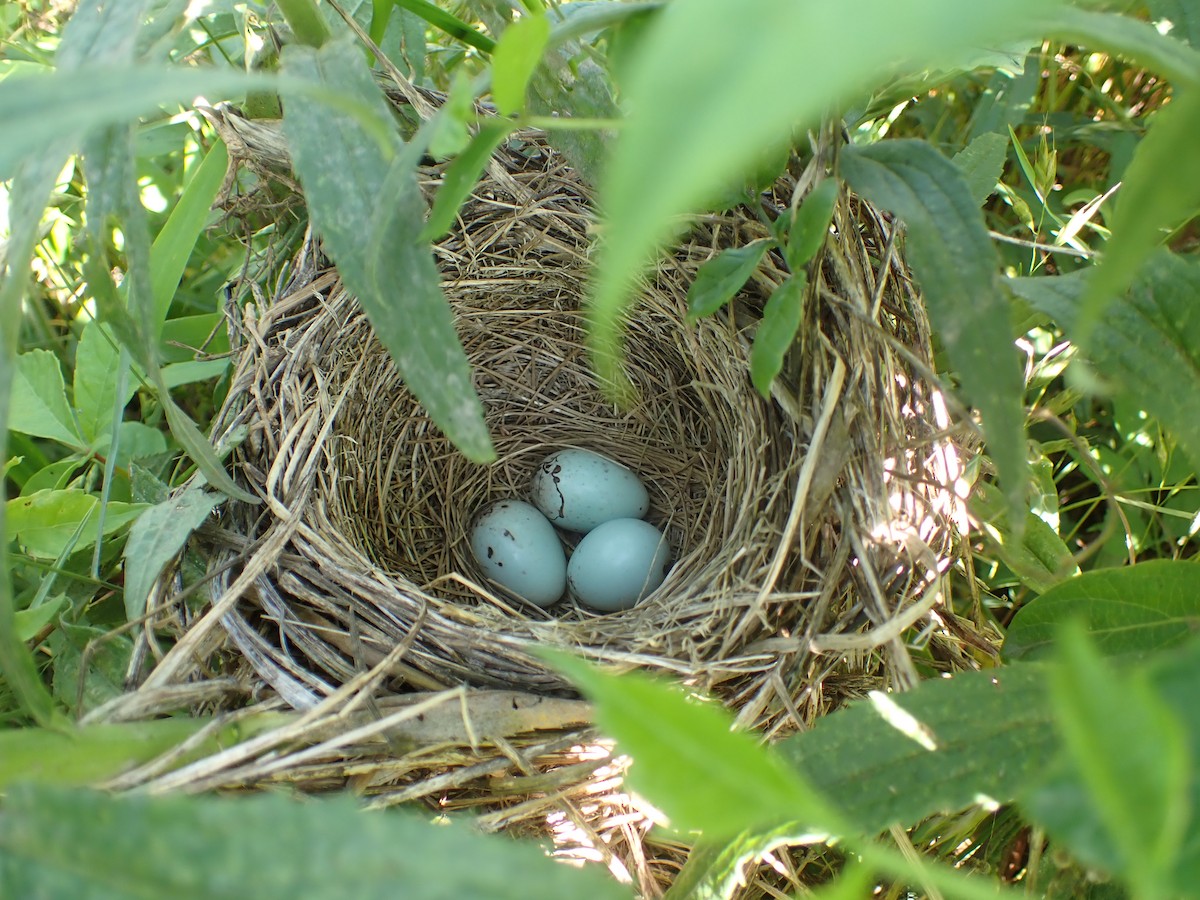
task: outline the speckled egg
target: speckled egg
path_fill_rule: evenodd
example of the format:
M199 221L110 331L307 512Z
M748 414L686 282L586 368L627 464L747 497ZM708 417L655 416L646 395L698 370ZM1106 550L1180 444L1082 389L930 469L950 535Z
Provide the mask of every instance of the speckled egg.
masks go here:
M529 503L517 500L504 500L492 504L475 520L470 533L471 550L484 574L511 593L540 607L547 607L563 597L566 581L566 562L564 549L557 533L545 516Z
M619 518L600 524L581 539L569 561L567 574L570 591L580 602L597 610L608 612L629 609L662 584L664 580L671 550L664 535L651 524L637 518Z
M646 489L636 474L626 467L600 454L585 450L565 449L549 455L539 466L532 479L531 492L534 503L552 523L567 530L586 533L602 523L619 518L641 518L649 510L649 497Z

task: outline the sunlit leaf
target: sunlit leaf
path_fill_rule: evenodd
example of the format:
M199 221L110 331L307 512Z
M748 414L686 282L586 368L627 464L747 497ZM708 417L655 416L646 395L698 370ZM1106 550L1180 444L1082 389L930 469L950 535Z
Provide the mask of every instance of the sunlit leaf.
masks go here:
M1072 553L1055 530L1033 512L1024 511L1024 528L1017 534L1009 525L1010 510L1000 493L982 480L973 487L969 502L971 513L991 540L998 556L1024 584L1039 593L1045 592L1077 572L1077 566Z
M492 76L492 96L501 114L514 115L524 110L527 86L539 62L550 35L550 25L546 14L536 15L526 15L510 24L504 31L493 53Z
M66 387L57 357L49 350L35 349L20 355L13 370L8 427L14 431L58 441L69 446L80 446L85 443L78 431L66 394Z
M767 149L787 143L797 126L815 126L822 115L897 74L952 64L976 47L1005 46L1032 33L1025 19L1029 12L1057 7L1057 3L1021 0L1000 4L971 4L942 0L897 4L881 0L850 0L837 4L797 3L792 0L743 0L732 15L727 0L676 0L653 20L623 83L631 115L614 152L599 198L607 223L592 294L595 318L592 338L601 375L608 383L619 384L619 315L632 293L635 275L683 224L677 216L698 209L713 192L745 170Z
M6 522L8 530L14 534L30 555L54 560L66 549L77 529L83 527L73 549L78 550L91 546L96 540L100 518L99 498L79 490L44 490L30 495L11 499L6 503ZM146 508L144 504L134 504L112 501L107 504L103 525L104 534L111 534L135 519Z

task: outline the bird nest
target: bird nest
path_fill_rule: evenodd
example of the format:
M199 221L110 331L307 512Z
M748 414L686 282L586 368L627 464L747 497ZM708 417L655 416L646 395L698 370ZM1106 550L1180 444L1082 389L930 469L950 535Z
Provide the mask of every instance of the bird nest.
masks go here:
M602 860L647 896L658 895L686 856L686 848L648 835L653 816L620 790L620 766L567 682L537 654L540 647L560 647L611 667L664 673L719 697L743 724L773 738L804 727L841 700L869 689L915 683L914 644L928 667L971 667L970 643L987 647L988 637L948 608L943 577L955 554L959 464L945 407L934 385L927 318L901 259L892 222L853 195L841 194L826 244L811 268L800 334L768 401L757 394L748 375L749 348L767 295L788 275L772 252L729 308L696 323L686 322L686 294L699 266L722 249L769 235L761 217L743 209L705 216L645 279L626 321L625 371L637 391L633 402L616 406L589 367L583 311L593 220L588 188L539 133L522 132L501 149L435 254L499 458L492 465L474 465L455 450L413 398L360 308L312 238L278 270L271 289L244 284L249 300L229 306L236 367L213 433L236 480L262 502L227 502L155 587L139 647L140 685L92 718L137 718L184 706L255 724L266 711L290 715L227 749L175 768L160 760L113 783L196 789L286 782L312 791L351 785L376 807L422 798L447 810L471 809L483 827L554 835L561 853ZM651 494L650 521L664 530L674 554L665 583L631 610L601 615L567 600L543 610L513 599L488 583L468 550L471 516L493 499L527 497L531 475L544 455L567 446L599 451L637 471ZM236 158L273 179L287 178L278 133L226 111L216 118ZM835 145L828 133L763 196L763 210L783 215L827 170ZM789 863L778 853L774 867L750 871L747 882L789 887ZM442 166L421 170L428 193L440 184Z

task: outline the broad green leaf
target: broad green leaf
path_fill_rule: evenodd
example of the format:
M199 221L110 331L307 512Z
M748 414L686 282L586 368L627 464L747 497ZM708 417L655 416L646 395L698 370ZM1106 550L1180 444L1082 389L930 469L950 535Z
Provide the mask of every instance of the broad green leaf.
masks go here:
M410 388L444 432L467 457L478 462L490 461L495 455L483 418L482 406L471 384L469 363L454 330L452 314L440 287L440 277L427 244L420 240L425 211L415 178L416 154L401 154L402 144L393 134L388 156L363 131L354 119L319 107L301 97L291 97L284 123L311 215L346 284L355 295ZM364 65L357 45L333 40L318 52L291 46L284 53L285 69L299 76L320 78L323 83L386 116L387 106ZM381 192L391 200L380 206ZM399 170L389 166L397 158Z
M76 719L125 693L127 676L133 651L133 639L125 632L112 633L109 628L75 623L63 618L46 643L47 652L54 660L51 682L54 697Z
M31 783L65 786L82 786L113 777L166 751L189 737L208 723L204 718L170 718L146 722L56 730L29 728L0 731L0 790L11 791L16 784ZM37 896L7 893L4 889L5 864L0 861L0 896Z
M1156 24L1170 22L1169 36L1185 42L1195 48L1200 47L1200 6L1193 0L1148 0L1147 5Z
M118 385L122 378L121 365L121 354L111 330L94 319L84 327L77 349L73 382L76 412L83 437L94 447L99 447L102 437L107 445L116 405ZM122 407L131 399L136 389L136 382L131 378L125 378L126 388L124 395L120 398Z
M631 297L636 274L682 225L678 215L699 209L707 197L749 167L767 149L787 144L796 129L816 125L822 116L898 75L956 63L971 48L1004 46L1037 33L1025 21L1031 12L1058 8L1058 3L1033 0L964 5L956 0L932 0L901 5L884 0L846 0L840 3L798 3L793 0L742 0L732 16L727 0L678 0L667 5L651 24L623 83L631 114L613 153L598 200L607 220L592 292L595 321L592 338L600 376L608 383L620 386L620 313Z
M23 786L11 789L0 812L0 895L15 897L71 897L80 900L125 900L130 897L253 897L257 900L338 900L349 897L358 900L455 900L486 897L492 900L628 899L630 892L599 867L576 869L551 859L541 846L505 837L481 835L463 823L433 824L434 813L402 812L366 813L349 797L298 802L280 794L236 797L126 796Z
M72 455L43 467L28 478L22 487L21 495L28 496L41 490L63 488L76 473L86 465L85 458L81 455Z
M977 136L953 158L953 162L958 166L967 183L973 198L978 206L982 206L990 195L994 192L1002 174L1008 147L1008 140L1003 134L989 132Z
M1177 92L1170 103L1157 112L1145 137L1141 140L1123 177L1111 223L1112 236L1106 245L1098 270L1090 280L1078 339L1087 347L1093 330L1100 325L1103 313L1113 297L1120 295L1132 284L1139 270L1169 232L1200 212L1200 155L1193 152L1200 139L1200 86L1192 90Z
M167 319L162 330L160 348L164 364L169 363L194 361L196 349L213 355L229 353L230 347L226 320L221 312ZM175 343L182 346L170 346Z
M1188 561L1153 560L1127 567L1096 570L1062 582L1019 609L1005 634L1004 655L1011 659L1043 659L1051 651L1058 626L1071 618L1083 621L1097 650L1105 656L1145 656L1182 643L1200 630L1200 566Z
M785 355L792 345L802 318L804 298L807 282L805 271L799 271L791 276L774 290L764 309L763 316L755 335L750 357L750 370L753 384L762 396L769 399L772 384L782 367Z
M132 527L125 548L125 582L124 599L127 618L132 621L144 614L146 601L153 583L169 560L181 549L193 531L203 523L216 505L222 501L221 496L196 489L188 489L176 497L159 504L145 511Z
M1120 675L1103 660L1079 625L1060 630L1057 659L1050 682L1052 703L1070 763L1079 773L1117 853L1105 867L1122 874L1147 897L1165 897L1175 893L1166 886L1179 855L1189 814L1191 758L1184 726L1142 672Z
M1178 88L1200 85L1200 53L1182 41L1160 34L1152 24L1128 16L1047 4L1029 13L1028 23L1036 34L1132 60L1164 77Z
M989 450L1013 515L1021 513L1027 477L1022 406L1023 380L1019 357L1012 340L1008 297L998 277L999 263L980 212L959 169L924 140L892 140L873 145L846 148L839 159L842 174L857 193L898 215L905 222L907 259L919 281L931 321L970 402L980 409ZM1015 531L1023 525L1023 518L1016 520Z
M44 626L48 624L68 603L68 598L64 595L60 595L36 607L18 611L15 616L17 637L23 641L32 640Z
M217 141L192 173L167 221L153 242L149 261L156 318L152 331L156 335L160 334L173 298L191 254L208 221L212 204L224 180L229 159L228 151L223 142Z
M169 450L164 432L138 421L125 421L119 425L119 447L117 457L117 465L125 469L135 460L145 459L163 454Z
M112 124L130 122L140 115L152 112L162 104L188 102L201 94L213 98L254 88L268 88L276 83L266 76L245 74L230 68L195 68L133 65L118 67L94 67L37 76L13 77L0 82L0 121L5 121L5 140L0 143L0 181L13 176L18 161L45 150L46 146Z
M35 349L17 356L13 374L9 410L8 429L26 434L51 439L72 447L80 447L86 442L79 434L66 394L66 387L57 357L49 350Z
M788 265L792 272L797 272L813 258L826 239L835 209L840 185L836 178L827 178L815 187L804 199L796 214L789 231L786 252Z
M971 512L993 545L1000 558L1026 586L1039 593L1044 593L1078 571L1073 555L1056 531L1041 518L1031 512L1024 512L1024 527L1018 536L1009 525L1010 509L997 491L985 482L978 482L973 488L969 502Z
M1157 418L1173 434L1194 466L1200 468L1200 310L1195 299L1200 293L1200 265L1162 251L1151 258L1127 294L1112 303L1092 333L1086 348L1086 355L1100 378ZM1081 303L1088 277L1086 271L1068 276L1011 279L1012 290L1040 311L1051 316L1070 338L1079 327Z
M158 381L159 395L172 434L191 458L211 486L231 497L252 504L261 502L256 496L239 487L225 470L212 446L189 416L171 399L160 373L156 373Z
M470 194L495 150L510 134L514 126L510 121L496 119L485 121L468 146L446 169L427 222L419 238L424 241L438 240L450 230L460 208Z
M530 80L540 61L550 35L550 26L548 18L545 14L532 15L528 14L510 24L504 31L494 50L492 62L492 95L498 109L503 115L517 115L524 109L526 102L526 91Z
M817 822L823 820L823 802L749 734L731 731L728 713L707 701L686 702L679 690L635 672L610 676L576 658L556 653L546 656L595 702L597 724L616 739L620 750L635 759L628 776L631 784L664 811L677 830L702 830L708 838L731 837L748 828L798 820Z
M688 318L692 320L715 313L733 298L742 288L758 266L771 243L769 239L755 240L743 246L728 248L707 260L699 267L687 293L688 307Z
M894 824L909 826L934 813L957 811L987 796L1001 802L1013 799L1024 784L1038 773L1047 755L1058 747L1046 694L1045 669L1031 665L1014 665L1006 668L956 674L953 678L928 680L911 691L856 702L819 720L810 730L777 744L778 752L806 778L819 785L828 796L837 798L839 809L866 834L873 835Z
M436 28L457 39L487 54L493 53L495 42L489 37L476 30L465 22L427 0L392 0L396 5L415 14Z
M83 527L73 549L78 550L91 546L97 539L100 501L97 497L79 490L44 490L28 496L14 498L6 502L7 530L16 537L30 555L42 558L55 559L66 549L77 529ZM112 501L108 503L104 518L104 534L111 534L139 516L147 505Z

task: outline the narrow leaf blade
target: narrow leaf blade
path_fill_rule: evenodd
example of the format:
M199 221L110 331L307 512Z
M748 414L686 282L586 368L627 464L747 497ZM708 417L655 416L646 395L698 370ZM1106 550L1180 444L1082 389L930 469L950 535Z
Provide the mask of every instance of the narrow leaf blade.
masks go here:
M471 384L469 363L455 332L452 315L440 286L440 277L427 245L420 240L425 211L415 178L416 154L402 154L400 140L392 134L389 155L365 133L356 119L319 107L300 96L292 96L284 124L313 219L347 286L355 295L410 388L437 423L468 458L478 462L491 461L495 455L483 418L482 406ZM327 87L348 95L386 120L388 110L355 45L335 39L318 51L292 46L285 55L285 70L303 78L316 74ZM388 204L379 207L381 190L389 196Z
M419 238L424 241L434 241L445 235L453 225L457 212L470 194L497 147L508 137L514 126L506 120L491 120L484 123L463 152L447 167L428 219Z
M802 271L791 276L773 292L767 303L752 346L750 361L752 382L762 396L769 399L772 383L780 371L786 354L791 347L802 319L804 296L807 283L806 274Z
M920 283L932 323L943 340L949 358L971 402L981 411L990 454L995 462L1017 527L1023 524L1023 498L1027 477L1022 408L1023 381L1019 356L1011 338L1009 302L998 276L999 264L981 214L956 166L925 141L895 140L868 146L847 148L840 159L842 174L858 193L900 216L906 224L908 259Z
M526 91L531 78L538 65L550 35L550 25L547 16L543 15L527 15L510 24L504 31L494 51L492 69L492 95L498 109L505 115L516 115L524 109L526 101Z

